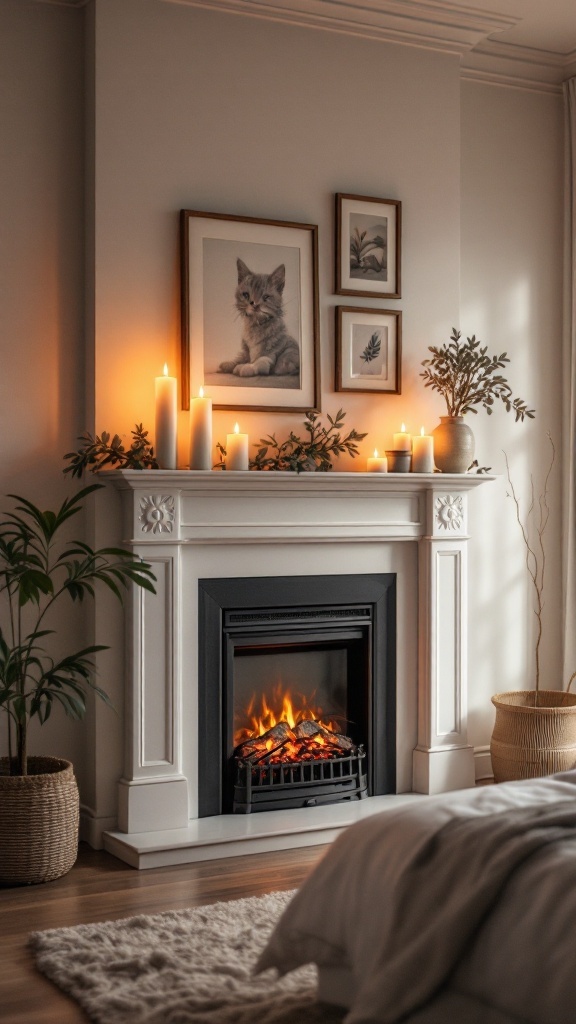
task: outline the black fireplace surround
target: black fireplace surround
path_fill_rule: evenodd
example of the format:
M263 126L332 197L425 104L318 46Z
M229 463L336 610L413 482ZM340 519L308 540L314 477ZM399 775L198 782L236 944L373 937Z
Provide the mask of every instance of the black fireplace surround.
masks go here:
M250 688L272 688L279 674L290 675L291 685L300 691L321 692L321 701L341 724L340 730L366 751L366 768L369 796L396 792L396 578L394 574L359 574L351 575L264 577L199 580L199 817L232 813L236 766L234 736L239 704L247 702Z

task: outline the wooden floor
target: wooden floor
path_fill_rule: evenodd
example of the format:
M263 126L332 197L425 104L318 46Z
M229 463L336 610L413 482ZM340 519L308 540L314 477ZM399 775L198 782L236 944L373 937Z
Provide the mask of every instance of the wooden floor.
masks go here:
M150 914L173 909L179 909L297 887L321 858L327 847L311 847L299 850L245 856L191 865L136 871L103 851L93 851L82 843L78 860L70 874L53 882L30 887L0 888L0 1021L4 1024L80 1024L87 1019L79 1007L36 971L27 948L27 939L30 931L115 919L142 913Z

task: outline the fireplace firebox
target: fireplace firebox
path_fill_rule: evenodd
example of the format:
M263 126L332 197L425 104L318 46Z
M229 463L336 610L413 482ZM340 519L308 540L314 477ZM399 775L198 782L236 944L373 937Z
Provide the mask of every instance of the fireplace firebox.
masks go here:
M261 577L199 580L199 817L317 805L394 792L396 758L395 577L392 573L334 576Z

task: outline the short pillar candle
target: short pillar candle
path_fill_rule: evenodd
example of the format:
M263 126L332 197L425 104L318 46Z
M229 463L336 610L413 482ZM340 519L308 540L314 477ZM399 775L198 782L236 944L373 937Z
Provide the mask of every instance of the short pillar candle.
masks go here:
M393 450L398 451L406 451L410 452L412 449L412 440L410 434L406 430L405 425L403 422L401 426L401 431L393 434Z
M168 368L165 363L163 376L156 377L155 382L155 453L160 469L176 469L177 463L177 378L168 375Z
M212 399L204 396L203 388L201 387L197 398L192 399L190 405L190 470L208 470L212 468Z
M233 433L227 435L226 454L226 469L234 471L245 471L249 469L248 440L248 435L244 433L239 433L239 424L236 422Z
M388 470L388 461L386 456L379 456L376 448L373 457L369 457L367 460L367 472L378 473L386 473Z
M424 434L424 427L422 427L420 435L415 435L412 439L412 472L421 473L434 473L434 446L433 436Z

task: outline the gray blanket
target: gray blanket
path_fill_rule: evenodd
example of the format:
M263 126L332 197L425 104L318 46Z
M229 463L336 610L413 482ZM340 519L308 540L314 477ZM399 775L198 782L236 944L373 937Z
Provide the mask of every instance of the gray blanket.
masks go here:
M574 778L570 778L571 786L552 802L513 806L491 813L485 797L483 812L455 816L440 802L425 804L400 816L381 814L350 828L337 842L288 907L258 963L258 971L274 965L282 974L310 960L333 969L341 967L353 972L356 994L345 1024L394 1024L427 1003L446 983L479 936L510 882L521 876L524 866L560 844L566 854L562 862L572 883L569 889L576 890L576 800L572 798ZM568 956L575 982L554 993L555 1006L548 1016L525 1015L536 1024L569 1024L576 1019L576 941L567 934L568 949L551 951L552 960ZM532 894L519 889L516 908L520 918ZM500 993L492 993L489 988L477 994L501 1007ZM532 921L537 944L548 922ZM506 956L504 936L493 953ZM503 1007L521 1016L526 1007L521 1005ZM534 934L527 941L534 946Z

